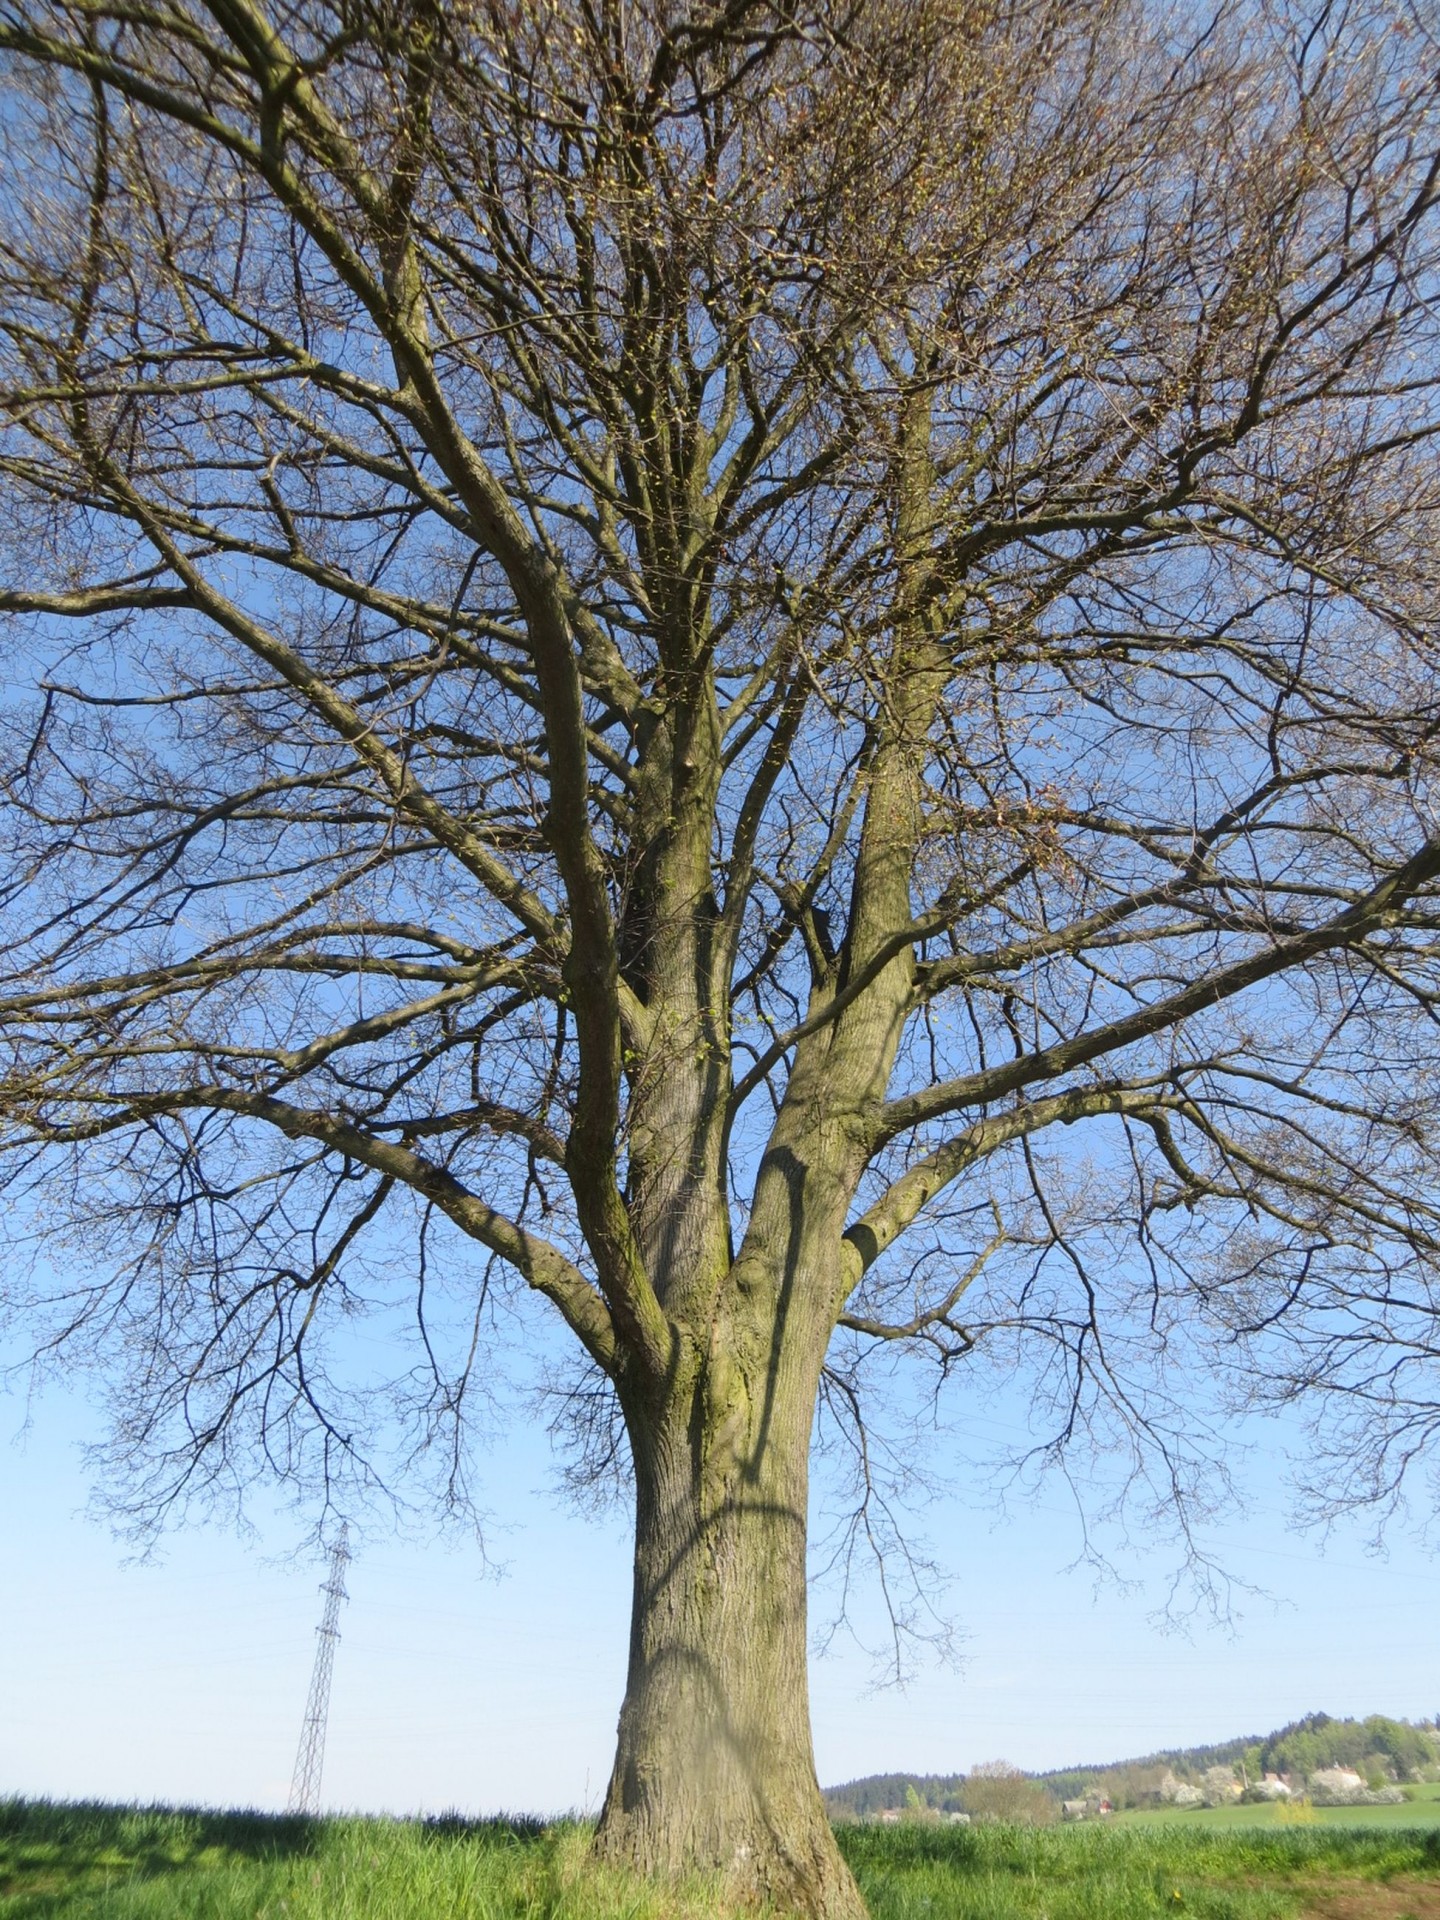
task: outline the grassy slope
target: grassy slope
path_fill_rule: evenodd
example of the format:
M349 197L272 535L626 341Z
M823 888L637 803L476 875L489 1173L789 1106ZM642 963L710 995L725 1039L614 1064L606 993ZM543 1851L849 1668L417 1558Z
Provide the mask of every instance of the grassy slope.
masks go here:
M531 1823L398 1822L357 1818L313 1823L243 1815L13 1803L0 1804L0 1920L706 1920L718 1911L703 1885L666 1895L584 1871L584 1830ZM1150 1829L1120 1824L1059 1829L849 1828L841 1836L877 1920L1157 1920L1161 1914L1204 1920L1367 1920L1440 1920L1440 1831L1320 1826L1230 1831L1193 1822Z
M1423 1827L1440 1829L1440 1783L1427 1783L1415 1790L1415 1798L1402 1804L1372 1807L1312 1808L1312 1824L1328 1827L1394 1829ZM1169 1809L1131 1811L1115 1816L1120 1825L1152 1828L1164 1825L1213 1830L1256 1828L1285 1830L1286 1823L1278 1805L1239 1805L1220 1808L1191 1810L1178 1813Z

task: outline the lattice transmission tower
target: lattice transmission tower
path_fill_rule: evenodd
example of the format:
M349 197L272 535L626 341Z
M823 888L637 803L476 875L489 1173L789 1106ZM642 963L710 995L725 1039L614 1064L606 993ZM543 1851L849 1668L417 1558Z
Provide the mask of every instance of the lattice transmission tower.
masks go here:
M351 1557L348 1545L348 1531L343 1524L332 1548L329 1577L320 1590L326 1598L321 1622L317 1630L317 1648L307 1704L298 1747L289 1802L290 1812L311 1815L318 1811L335 1648L340 1636L337 1623L341 1604L348 1598L343 1575Z

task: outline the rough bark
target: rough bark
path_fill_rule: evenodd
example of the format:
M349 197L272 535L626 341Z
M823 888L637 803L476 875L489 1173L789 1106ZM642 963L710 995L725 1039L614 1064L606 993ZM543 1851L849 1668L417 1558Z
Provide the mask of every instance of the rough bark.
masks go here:
M494 1257L557 1311L624 1406L638 1478L631 1683L599 1851L653 1873L719 1872L740 1896L848 1920L861 1909L818 1802L805 1700L806 1452L821 1365L835 1327L954 1365L1002 1329L1006 1366L1033 1350L1055 1448L1091 1434L1157 1463L1166 1500L1212 1484L1123 1366L1173 1367L1181 1325L1257 1356L1244 1388L1290 1403L1317 1384L1357 1422L1339 1463L1345 1498L1392 1500L1432 1423L1440 1207L1435 448L1440 99L1419 44L1377 33L1371 10L1233 9L1195 35L1124 0L1009 8L951 0L353 7L223 0L177 9L9 0L0 22L10 192L0 196L0 472L16 504L0 550L0 614L26 617L0 715L0 1222L35 1220L96 1275L38 1309L37 1351L112 1355L125 1383L111 1462L151 1518L262 1468L341 1499L424 1464L453 1505ZM376 1299L415 1327L392 1386L356 1400L320 1357L358 1305L347 1270L371 1227L411 1234L420 1207L419 1259L370 1258ZM424 1300L431 1220L471 1245L479 1307L447 1352ZM1122 1218L1137 1229L1139 1291L1114 1251ZM928 1210L929 1255L885 1257ZM954 1310L993 1252L995 1293ZM1096 1162L1056 1143L1082 1121Z
M597 1857L659 1878L714 1872L734 1899L828 1920L860 1920L866 1910L826 1817L817 1784L808 1711L806 1545L808 1451L818 1365L813 1341L783 1341L767 1307L744 1328L718 1327L709 1352L654 1413L629 1412L636 1463L634 1594L627 1687L619 1725L617 1755L596 1838ZM753 1374L749 1356L772 1340L781 1350L768 1377Z

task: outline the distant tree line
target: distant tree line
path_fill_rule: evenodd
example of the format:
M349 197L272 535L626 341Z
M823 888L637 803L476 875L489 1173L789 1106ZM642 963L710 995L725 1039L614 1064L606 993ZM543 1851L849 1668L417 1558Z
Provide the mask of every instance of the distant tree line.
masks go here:
M1231 1767L1241 1782L1252 1784L1268 1773L1305 1778L1322 1767L1350 1767L1372 1782L1413 1780L1435 1764L1440 1756L1434 1728L1379 1715L1353 1720L1315 1712L1267 1734L1247 1736L1216 1744L1163 1751L1134 1760L1052 1772L1035 1776L1057 1799L1069 1799L1090 1791L1103 1793L1118 1808L1154 1803L1166 1772L1197 1786L1212 1768Z
M940 1812L961 1811L966 1775L916 1775L905 1773L884 1773L858 1779L824 1790L824 1797L832 1818L861 1819L874 1816L885 1810L905 1808L908 1794L912 1791L926 1808Z
M1379 1773L1401 1781L1414 1779L1437 1760L1434 1736L1421 1727L1377 1714L1361 1720L1335 1720L1322 1713L1312 1715L1270 1736L1254 1757L1253 1768L1267 1772L1308 1775L1322 1767L1345 1766L1367 1775Z
M1355 1720L1315 1712L1262 1736L1250 1735L1215 1744L1162 1751L1136 1759L1027 1774L1002 1762L985 1763L966 1775L876 1774L826 1789L825 1801L833 1819L866 1819L890 1810L1033 1820L1051 1818L1058 1803L1091 1795L1104 1796L1118 1809L1156 1803L1166 1774L1198 1785L1210 1769L1231 1767L1240 1781L1253 1784L1267 1772L1304 1778L1324 1767L1350 1767L1371 1782L1415 1780L1440 1763L1439 1724L1413 1723L1378 1714Z

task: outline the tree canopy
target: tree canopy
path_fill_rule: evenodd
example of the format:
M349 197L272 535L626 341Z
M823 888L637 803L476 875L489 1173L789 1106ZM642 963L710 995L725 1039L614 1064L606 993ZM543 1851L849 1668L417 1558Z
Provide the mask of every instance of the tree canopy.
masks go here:
M1199 1370L1218 1368L1240 1401L1322 1408L1311 1490L1320 1502L1392 1500L1435 1429L1437 945L1437 44L1420 6L1226 0L1201 11L1122 0L409 0L2 3L0 459L7 502L0 1136L16 1231L61 1237L41 1338L109 1361L124 1389L116 1453L158 1508L266 1469L330 1487L371 1471L372 1408L326 1359L358 1311L382 1314L389 1430L459 1493L466 1409L488 1380L510 1281L560 1318L588 1369L572 1403L597 1461L628 1445L637 1498L637 1631L603 1844L648 1866L719 1864L753 1891L837 1915L855 1902L820 1815L803 1715L805 1460L818 1393L865 1453L865 1387L904 1349L955 1375L1030 1369L1045 1447L1122 1440L1161 1503L1205 1493L1191 1407Z

